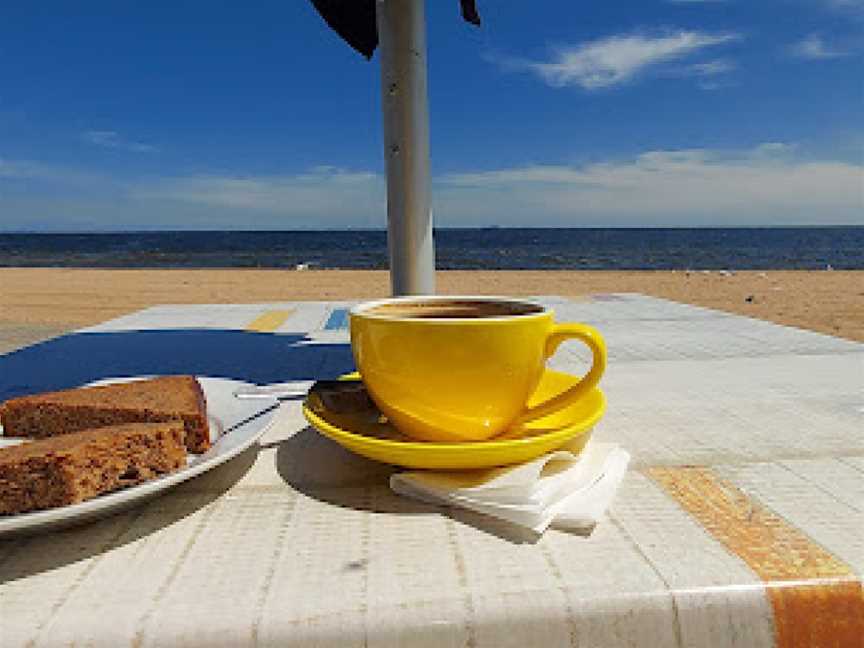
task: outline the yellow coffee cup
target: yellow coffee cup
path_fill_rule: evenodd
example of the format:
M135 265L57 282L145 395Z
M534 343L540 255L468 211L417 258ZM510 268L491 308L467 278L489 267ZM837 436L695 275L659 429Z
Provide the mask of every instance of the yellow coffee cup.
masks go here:
M526 422L548 415L573 403L595 388L605 369L607 356L604 340L595 328L579 323L555 323L553 311L533 302L496 297L422 296L389 299L363 303L350 310L351 345L356 365L374 403L402 433L417 440L448 442L485 440ZM586 344L593 354L592 366L577 385L529 409L527 403L543 375L545 364L563 341L576 338Z

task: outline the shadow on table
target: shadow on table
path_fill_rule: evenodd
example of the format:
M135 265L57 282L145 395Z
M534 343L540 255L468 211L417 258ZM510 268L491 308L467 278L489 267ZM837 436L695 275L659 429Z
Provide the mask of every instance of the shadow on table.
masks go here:
M377 462L355 455L329 439L319 434L309 426L286 439L276 444L276 467L281 478L296 490L314 499L339 507L372 512L405 515L442 514L484 532L514 543L534 543L541 537L530 531L496 519L466 510L425 503L397 495L389 489L389 477L402 468Z
M107 332L69 334L0 356L0 400L26 394L75 387L101 378L161 374L188 374L226 378L262 384L334 377L353 370L353 360L349 344L312 342L307 336L292 334L277 334L230 330L177 329L173 330Z
M0 356L0 401L17 395L74 387L100 378L160 374L190 374L234 379L258 383L283 382L336 376L354 369L349 344L317 343L302 335L260 333L231 330L184 330L133 331L73 334L50 340ZM223 465L180 485L157 499L97 521L74 527L0 539L0 583L47 571L96 556L149 535L190 515L211 503L233 486L252 466L258 451L257 445Z
M252 466L259 450L256 445L236 457L202 475L180 485L155 499L101 519L56 530L44 530L25 535L0 538L0 584L13 581L101 555L129 543L134 542L175 523L212 503L232 487Z

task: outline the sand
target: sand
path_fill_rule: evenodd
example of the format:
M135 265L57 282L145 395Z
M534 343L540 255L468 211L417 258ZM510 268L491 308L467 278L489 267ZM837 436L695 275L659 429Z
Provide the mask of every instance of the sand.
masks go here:
M222 270L104 270L98 269L10 268L0 270L0 327L18 331L70 329L92 324L153 305L169 303L247 303L294 300L362 299L389 295L389 275L382 271L315 271L226 269ZM439 271L436 283L440 294L549 295L578 296L592 293L637 292L795 326L853 340L864 341L864 271L787 271L719 273L671 271L620 272L592 271Z

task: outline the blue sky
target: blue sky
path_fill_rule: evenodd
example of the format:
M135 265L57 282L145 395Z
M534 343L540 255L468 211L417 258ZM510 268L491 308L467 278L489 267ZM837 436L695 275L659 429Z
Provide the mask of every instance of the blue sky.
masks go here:
M864 0L625 0L502 2L477 0L484 26L476 29L460 20L457 0L427 1L434 213L437 226L720 226L864 224ZM167 229L270 229L384 227L386 222L378 59L368 62L340 41L306 1L259 2L245 7L233 2L55 2L6 4L0 24L0 231Z

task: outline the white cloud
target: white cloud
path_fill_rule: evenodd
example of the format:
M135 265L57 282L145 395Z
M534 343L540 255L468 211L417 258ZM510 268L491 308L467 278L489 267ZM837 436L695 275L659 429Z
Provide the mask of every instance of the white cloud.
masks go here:
M768 143L743 151L721 151L702 149L646 152L630 160L579 165L535 165L475 173L452 174L442 177L437 188L438 213L461 214L474 223L498 219L501 224L525 223L541 217L546 225L741 225L862 223L864 206L864 166L834 161L811 161L795 158L793 144Z
M733 86L734 84L726 82L713 80L700 79L696 83L697 87L702 90L707 91L714 91Z
M827 0L828 6L835 9L864 9L864 0Z
M645 151L635 157L581 164L536 164L441 175L433 178L433 197L436 222L439 226L719 226L864 224L864 164L827 159L807 159L793 143L769 141L743 150L690 149ZM75 185L68 180L75 175L5 159L0 164L0 229L262 229L382 227L386 224L386 186L382 174L364 170L351 171L334 167L316 167L300 173L252 176L236 174L133 179L125 181L83 173ZM19 181L25 175L39 180Z
M698 63L687 66L686 71L692 75L701 77L714 76L728 73L735 70L737 66L733 61L722 59L715 60L702 63Z
M34 173L38 174L38 169L34 167L31 163L25 162L5 160L0 157L0 178L21 178L32 177Z
M9 160L0 156L0 180L8 181L32 181L71 185L92 183L98 181L99 175L76 169L68 169L29 160Z
M794 143L778 142L765 142L755 147L749 152L749 156L755 158L776 157L790 155L798 149L798 145Z
M531 70L552 87L577 86L590 90L614 86L627 82L649 69L671 61L679 60L708 47L719 45L739 39L740 35L729 33L711 33L681 30L656 36L642 35L618 35L558 49L550 62L515 61L510 63L511 67Z
M688 65L680 70L680 75L687 77L696 77L695 83L698 88L705 91L714 91L735 86L736 84L730 80L729 74L737 69L737 64L733 61L726 59L716 59L716 60Z
M136 187L133 192L134 198L207 205L223 208L250 210L303 218L326 217L337 219L384 209L386 192L384 180L380 174L363 171L350 171L330 166L318 166L304 173L250 177L238 176L199 176L165 179Z
M105 148L117 150L121 150L138 153L156 153L159 149L155 146L126 139L117 132L108 130L89 130L82 133L82 139L91 144Z
M792 45L788 48L790 53L793 57L810 60L829 59L847 56L846 52L841 51L831 48L820 35L814 33L807 36L800 41Z

